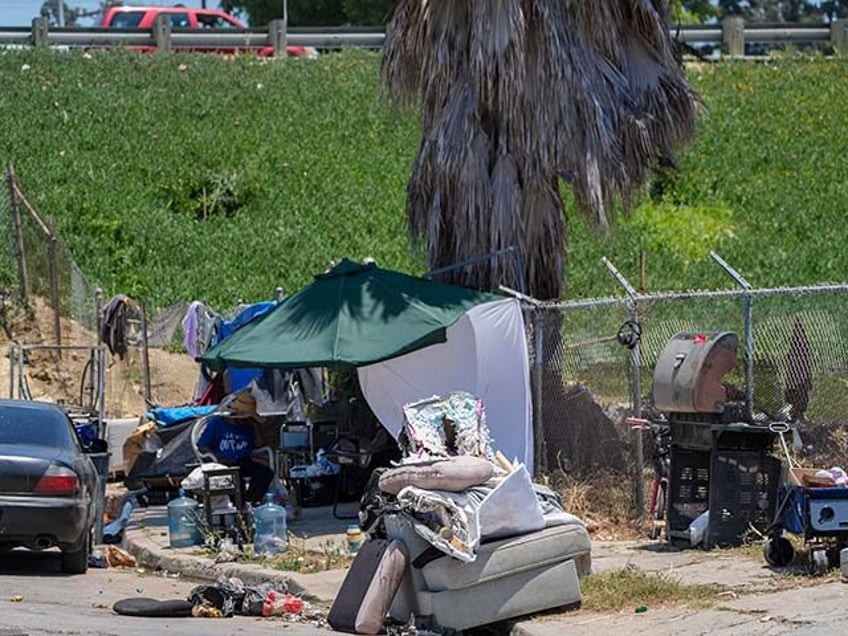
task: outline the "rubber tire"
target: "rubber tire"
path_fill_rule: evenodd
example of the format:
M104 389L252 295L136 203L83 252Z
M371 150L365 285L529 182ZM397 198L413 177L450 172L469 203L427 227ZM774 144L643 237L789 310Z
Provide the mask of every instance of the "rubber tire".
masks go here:
M156 599L140 597L132 597L115 602L112 609L118 614L128 616L145 617L187 618L192 616L193 603L183 600L171 600L161 601Z
M92 549L93 538L92 540L93 529L90 529L87 533L82 545L79 550L63 550L61 557L61 568L63 573L68 574L84 574L87 572L89 559Z
M774 536L766 539L763 548L763 553L765 561L771 566L776 567L785 567L791 563L795 555L793 546L789 540L782 536Z

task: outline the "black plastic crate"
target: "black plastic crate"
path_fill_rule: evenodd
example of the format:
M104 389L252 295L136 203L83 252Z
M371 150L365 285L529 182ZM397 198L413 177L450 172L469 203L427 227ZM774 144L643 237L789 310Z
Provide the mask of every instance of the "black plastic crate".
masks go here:
M740 451L715 451L712 458L711 474L712 479L709 502L709 528L705 547L725 547L741 545L745 535L752 527L761 532L765 532L773 521L781 470L780 460L760 452Z
M672 445L671 450L671 462L669 480L669 500L667 526L667 532L670 537L689 539L689 524L708 508L710 497L710 461L711 453L707 451L687 449Z

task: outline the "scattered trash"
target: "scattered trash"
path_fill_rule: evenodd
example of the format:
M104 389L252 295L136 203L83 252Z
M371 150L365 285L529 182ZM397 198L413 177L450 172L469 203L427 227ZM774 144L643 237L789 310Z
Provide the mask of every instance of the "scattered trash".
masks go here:
M104 569L109 567L109 565L103 554L100 550L95 550L89 555L88 562L89 567Z
M106 604L97 602L91 604L91 607L95 609L107 609L110 607Z
M302 599L296 596L289 594L280 594L273 590L268 592L262 607L262 616L266 617L273 616L279 616L293 614L300 614L304 609L304 603Z
M135 567L137 563L135 558L125 550L114 545L107 545L103 549L105 560L110 567Z
M19 595L15 595L10 598L11 603L12 602L19 603L23 601L23 596Z
M648 608L648 607L644 605L640 605L635 608L635 613L643 613L647 612Z
M192 613L192 617L205 618L222 618L226 617L223 611L217 607L206 601L203 601L193 606Z

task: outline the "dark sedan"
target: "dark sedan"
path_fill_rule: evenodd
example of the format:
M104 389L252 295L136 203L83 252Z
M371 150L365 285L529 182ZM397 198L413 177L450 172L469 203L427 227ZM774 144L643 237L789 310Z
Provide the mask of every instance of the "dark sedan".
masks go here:
M62 551L62 570L67 573L82 573L86 571L91 548L97 488L97 475L93 462L85 453L70 419L62 409L55 405L41 402L21 400L0 400L0 550L23 546L32 550L42 550L56 546Z

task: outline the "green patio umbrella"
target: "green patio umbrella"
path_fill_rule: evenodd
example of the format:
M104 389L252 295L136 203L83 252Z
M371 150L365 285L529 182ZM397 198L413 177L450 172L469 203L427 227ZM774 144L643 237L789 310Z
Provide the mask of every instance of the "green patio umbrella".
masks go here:
M291 296L262 318L247 325L200 357L199 361L215 372L228 366L243 367L272 367L361 366L392 358L446 340L446 328L454 323L470 308L480 303L502 299L497 295L440 283L394 271L382 269L373 264L359 264L346 259L327 272L315 276L314 282Z

